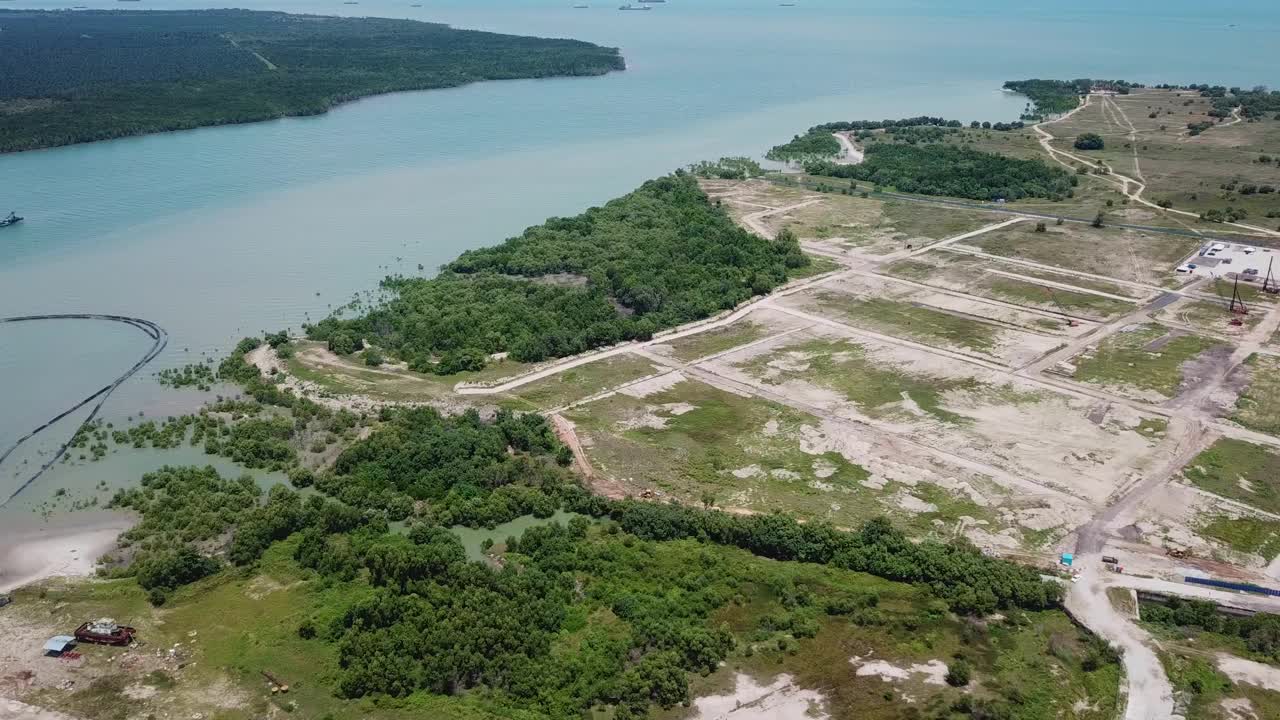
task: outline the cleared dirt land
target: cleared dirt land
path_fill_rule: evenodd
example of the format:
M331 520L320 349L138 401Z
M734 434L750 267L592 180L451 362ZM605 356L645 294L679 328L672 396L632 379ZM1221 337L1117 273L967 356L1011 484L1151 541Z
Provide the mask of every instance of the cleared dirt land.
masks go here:
M1016 226L987 234L966 242L966 246L983 253L1147 285L1154 285L1184 258L1193 253L1202 243L1194 238L1106 227L1100 229L1076 223L1059 226L1050 224L1044 232L1035 232L1032 227Z
M859 197L857 193L819 193L792 186L759 180L743 182L707 180L702 183L704 190L744 224L758 225L758 230L770 237L785 228L794 232L801 241L828 252L843 254L851 251L872 256L884 255L907 248L926 246L942 239L974 230L1006 218L992 212L937 207L908 202ZM749 217L756 222L747 223Z

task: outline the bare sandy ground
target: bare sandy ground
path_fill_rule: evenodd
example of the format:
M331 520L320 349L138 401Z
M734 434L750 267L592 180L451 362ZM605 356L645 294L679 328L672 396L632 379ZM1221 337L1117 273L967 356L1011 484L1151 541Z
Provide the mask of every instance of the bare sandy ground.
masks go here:
M91 519L69 516L37 529L0 534L0 592L7 592L46 578L64 576L88 576L93 575L97 559L114 548L119 534L131 527L132 521L126 516L101 515Z
M789 675L779 675L770 685L762 685L748 675L740 673L735 678L735 687L731 693L694 699L694 712L690 715L697 720L824 720L829 716L825 710L825 699L818 692L800 688L794 685Z
M72 716L26 704L18 701L0 698L0 720L75 720Z
M1216 662L1218 669L1229 676L1233 681L1248 683L1272 691L1280 691L1280 668L1219 652L1216 657Z

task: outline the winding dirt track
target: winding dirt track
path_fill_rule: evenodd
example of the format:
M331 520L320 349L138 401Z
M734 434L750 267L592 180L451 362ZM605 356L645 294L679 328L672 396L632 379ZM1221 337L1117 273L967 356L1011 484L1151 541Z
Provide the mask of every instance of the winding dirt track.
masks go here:
M1044 128L1056 124L1093 105L1094 97L1100 97L1104 113L1109 112L1122 123L1121 127L1129 131L1128 137L1133 147L1136 178L1111 170L1106 174L1096 176L1117 187L1120 192L1133 201L1167 214L1193 218L1199 221L1199 215L1193 212L1171 208L1164 208L1142 197L1146 189L1146 179L1142 178L1137 150L1136 136L1137 130L1121 107L1106 95L1086 95L1084 102L1071 111L1051 120L1043 121L1032 126L1039 136L1039 143L1052 160L1074 171L1077 163L1092 169L1099 169L1100 165L1085 157L1053 147L1051 142L1058 138ZM1280 237L1280 231L1236 222L1229 222L1224 224L1272 237ZM1236 123L1232 122L1217 127L1223 127Z
M167 345L168 333L154 322L140 318L103 314L79 313L23 316L0 318L0 324L60 320L86 320L122 323L138 329L152 339L152 345L142 357L122 375L21 437L0 454L0 466L20 447L67 416L92 403L92 408L84 423L93 421L112 392L160 354ZM39 469L0 503L1 509L37 481L42 474L65 454L74 438L73 433Z

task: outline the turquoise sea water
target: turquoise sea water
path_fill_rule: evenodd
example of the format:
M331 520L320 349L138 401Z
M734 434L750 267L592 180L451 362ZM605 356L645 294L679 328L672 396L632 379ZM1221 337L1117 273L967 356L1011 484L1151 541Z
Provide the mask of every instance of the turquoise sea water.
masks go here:
M1178 0L1119 4L1094 0L1041 9L1014 2L852 2L809 0L787 9L770 0L672 0L649 13L619 13L613 0L580 11L568 0L423 0L421 9L399 1L242 0L234 6L302 12L410 17L503 32L572 37L622 48L629 70L604 77L487 83L451 90L381 96L344 106L324 116L184 132L0 156L0 211L18 209L28 222L0 231L0 316L56 312L103 312L145 317L165 327L172 337L166 354L114 396L106 409L114 420L144 410L151 416L183 411L193 395L163 393L149 373L223 352L239 337L320 318L390 272L429 271L468 248L496 242L552 215L575 213L686 163L728 154L755 154L819 121L932 114L963 119L1014 119L1025 101L998 90L1003 79L1027 77L1114 77L1144 81L1280 84L1280 8L1255 0L1218 7ZM148 348L145 336L123 328L50 323L39 326L0 326L0 447L118 375ZM108 475L113 483L156 462L145 459L53 471L23 505L26 510L63 485L90 487ZM0 496L79 420L71 417L20 463L0 467ZM206 1L146 0L137 8L208 8ZM67 7L72 3L20 0L5 7ZM94 7L120 7L114 2L76 0Z

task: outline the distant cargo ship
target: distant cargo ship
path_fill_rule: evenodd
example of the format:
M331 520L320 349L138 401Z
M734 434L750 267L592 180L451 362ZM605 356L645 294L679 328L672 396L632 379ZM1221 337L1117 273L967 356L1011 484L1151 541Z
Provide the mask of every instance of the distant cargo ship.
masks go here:
M10 212L8 216L0 220L0 227L5 227L16 224L22 221L24 217L18 216L14 212Z
M647 11L653 8L647 5L639 6L627 4L619 7L619 10L628 11Z

